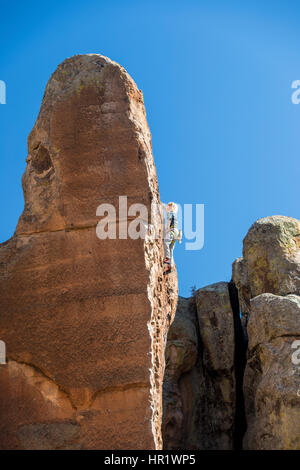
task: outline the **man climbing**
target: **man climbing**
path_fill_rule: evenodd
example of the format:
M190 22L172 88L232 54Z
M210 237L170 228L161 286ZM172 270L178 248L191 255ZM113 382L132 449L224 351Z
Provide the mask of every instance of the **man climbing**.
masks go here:
M181 244L182 233L178 229L177 211L178 211L177 205L173 202L169 202L165 207L167 214L167 228L164 237L164 273L167 274L171 271L174 264L173 254L174 246L177 239Z

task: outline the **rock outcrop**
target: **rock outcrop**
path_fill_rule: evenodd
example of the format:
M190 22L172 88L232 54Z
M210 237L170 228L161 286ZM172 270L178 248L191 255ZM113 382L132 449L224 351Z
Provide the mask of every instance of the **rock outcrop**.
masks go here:
M240 305L245 325L251 309L250 304L250 299L263 293L271 293L279 295L286 295L290 293L300 293L300 222L292 218L281 216L273 216L260 219L255 222L249 230L243 242L243 257L236 260L233 264L232 278L239 291Z
M25 206L13 238L0 246L0 339L6 343L8 364L0 365L0 449L161 449L161 392L164 363L163 357L167 323L172 321L177 297L177 276L173 274L166 285L163 281L161 232L157 237L145 217L140 215L140 230L145 230L145 238L127 238L127 211L118 214L119 196L127 196L128 206L142 203L153 216L152 225L159 226L160 216L153 210L159 202L156 172L152 156L150 131L147 124L142 93L122 67L103 56L92 54L72 57L61 64L48 82L37 121L28 139L27 167L23 179ZM95 232L100 216L106 215L107 207L96 213L99 204L110 204L117 209L116 222L117 238L100 239ZM133 206L129 215L129 223L139 212L138 206ZM113 224L114 212L110 212L106 223Z
M251 313L248 325L249 347L244 383L248 428L244 441L244 449L287 450L300 448L300 402L299 391L300 381L299 366L292 363L293 343L298 340L298 347L300 351L300 296L293 295L281 296L266 293L257 296L251 300Z
M235 406L234 335L234 324L227 282L221 282L198 290L192 298L188 299L179 298L177 310L174 321L170 327L166 353L166 368L164 382L164 414L163 433L164 447L168 449L232 449L233 441Z
M233 279L238 288L244 325L247 327L248 343L247 361L244 378L244 393L246 410L247 430L244 440L244 449L300 449L300 443L300 400L297 394L299 389L299 369L292 362L293 344L300 336L299 300L300 292L300 221L288 217L274 216L261 219L253 224L244 240L243 257L233 262Z
M295 219L274 215L255 222L244 239L243 256L233 263L233 274L230 283L220 283L197 290L192 299L179 299L177 311L169 332L166 353L166 369L164 383L164 409L163 434L165 447L171 449L294 449L300 449L300 397L299 366L300 358L300 222Z

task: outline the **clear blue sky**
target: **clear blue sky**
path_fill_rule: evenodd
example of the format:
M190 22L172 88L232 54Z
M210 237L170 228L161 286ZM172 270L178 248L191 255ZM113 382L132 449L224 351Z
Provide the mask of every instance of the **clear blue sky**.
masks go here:
M192 285L198 287L231 278L231 262L242 254L242 240L251 224L260 217L277 214L299 218L299 138L300 106L291 103L291 82L300 78L300 6L298 1L197 1L109 0L27 1L1 2L1 45L0 78L7 84L7 105L0 105L1 222L0 241L5 241L12 235L24 205L20 179L25 167L27 136L35 122L46 83L58 64L66 58L79 53L101 53L122 64L143 91L148 120L150 126L162 200L205 204L205 245L201 251L186 251L183 244L175 249L181 295L188 296Z

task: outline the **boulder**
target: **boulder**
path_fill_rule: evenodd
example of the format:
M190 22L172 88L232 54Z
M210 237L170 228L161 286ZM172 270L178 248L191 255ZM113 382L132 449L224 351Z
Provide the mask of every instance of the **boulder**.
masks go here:
M292 350L291 346L299 334L300 256L300 220L282 216L272 216L257 220L246 234L243 245L243 257L236 260L233 264L233 280L238 289L243 322L248 338L247 362L244 377L244 395L246 412L247 430L243 445L245 449L299 449L299 398L297 394L297 370L291 361Z
M267 293L255 297L251 301L251 313L248 325L249 346L247 362L244 379L244 390L248 428L244 440L244 449L267 450L294 450L300 448L300 432L299 361L293 361L293 354L300 351L300 297L296 295L281 296Z
M233 269L232 278L239 290L240 304L243 315L246 319L245 324L250 312L250 299L263 293L272 293L278 295L284 295L292 293L300 295L300 221L289 217L281 216L270 216L256 221L249 230L243 242L243 257L236 260L233 264Z

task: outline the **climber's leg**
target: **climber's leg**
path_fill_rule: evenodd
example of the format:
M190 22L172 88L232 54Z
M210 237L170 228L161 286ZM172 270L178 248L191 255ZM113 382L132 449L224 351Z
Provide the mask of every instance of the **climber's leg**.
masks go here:
M171 233L172 232L168 232L165 236L164 240L164 257L170 259L170 244L172 240L171 235L170 237Z
M173 253L176 241L176 240L178 237L178 231L179 230L175 229L174 230L170 232L170 238L171 240L169 246L170 257L171 263L171 267L173 267L174 263Z
M165 255L164 264L164 273L166 274L170 272L172 268L173 261L172 260L172 255L175 242L174 237L174 231L169 231L166 235L164 239L164 251Z
M174 263L173 253L175 244L175 240L172 240L169 246L170 256L170 261L171 267L173 267Z

